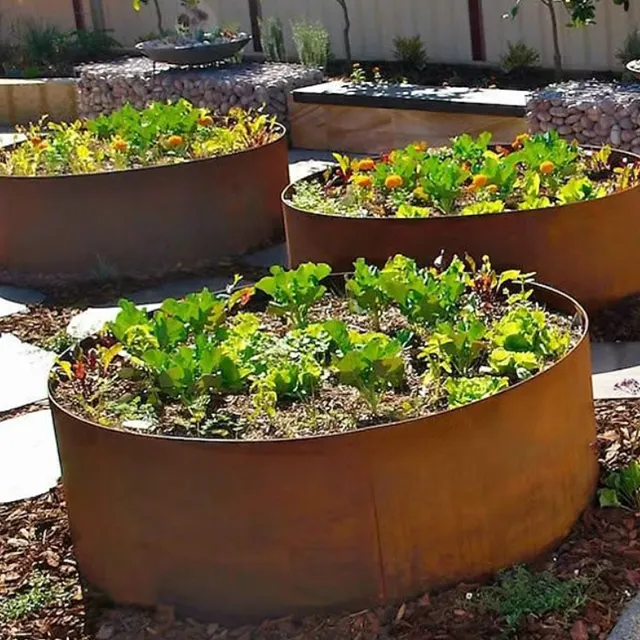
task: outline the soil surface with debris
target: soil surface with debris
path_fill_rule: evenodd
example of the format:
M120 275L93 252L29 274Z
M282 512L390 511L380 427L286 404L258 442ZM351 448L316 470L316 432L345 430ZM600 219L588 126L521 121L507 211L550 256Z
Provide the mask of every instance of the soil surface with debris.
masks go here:
M308 640L471 640L513 637L519 640L605 640L630 597L640 588L640 518L622 509L601 509L591 504L562 545L530 568L534 571L549 569L560 579L581 578L586 585L586 602L570 614L561 612L540 617L530 615L522 619L516 629L507 634L507 621L485 607L483 595L492 583L467 583L390 606L326 617L269 621L259 626L226 630L212 621L176 620L170 607L149 611L109 606L105 598L83 585L74 559L62 489L58 487L42 497L0 506L0 618L0 640ZM640 455L640 400L596 402L599 456L603 475ZM7 613L15 615L16 607L8 606L20 597L29 605L18 619L7 619ZM37 575L38 597L24 597L33 593Z

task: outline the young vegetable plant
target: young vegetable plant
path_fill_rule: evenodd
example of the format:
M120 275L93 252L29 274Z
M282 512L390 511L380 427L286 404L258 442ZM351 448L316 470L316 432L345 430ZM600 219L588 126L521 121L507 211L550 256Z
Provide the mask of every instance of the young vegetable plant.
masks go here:
M380 273L379 286L383 293L398 306L401 311L410 322L419 325L434 323L439 319L446 319L450 313L455 308L467 285L467 276L464 265L458 258L454 258L444 271L439 272L435 269L426 269L418 268L416 262L403 256L396 256L388 261Z
M444 386L446 392L448 407L453 408L460 407L485 398L495 394L509 387L509 379L504 377L486 376L471 377L447 378Z
M294 270L288 271L279 266L271 267L271 276L264 277L254 287L265 293L271 298L268 309L273 315L284 316L291 322L292 326L299 328L307 324L309 309L324 296L327 289L320 283L330 275L331 267L326 264L305 263Z
M539 370L546 358L562 356L569 347L570 339L568 334L560 332L549 325L547 315L543 310L524 305L520 305L513 308L495 324L490 334L492 348L488 360L490 368L496 373L522 379L526 378Z
M179 300L168 300L151 314L124 300L119 315L100 333L77 346L55 368L54 382L85 416L101 424L115 424L127 429L130 420L139 420L156 432L183 433L209 437L254 437L290 435L299 422L301 431L308 432L307 411L312 408L314 426L342 432L345 424L362 425L363 414L358 409L358 397L367 408L366 425L387 420L402 406L403 416L419 416L483 399L559 360L572 343L571 319L544 309L531 299L526 275L514 270L497 273L486 256L478 267L472 259L445 261L443 253L428 267L420 267L414 260L398 254L380 268L359 260L345 283L345 294L329 292L325 281L331 271L329 265L309 263L289 272L277 266L255 286L266 297L253 299L254 288L239 289L238 277L224 294L212 294L208 289ZM617 489L615 496L600 493L611 502L632 493L623 481L612 479L606 489ZM329 307L335 319L311 323L318 310L324 318ZM274 313L287 319L281 324L266 316ZM359 394L345 394L344 385L356 389ZM363 330L363 324L375 328L370 332Z
M62 123L49 122L44 117L39 123L18 129L27 138L23 143L4 149L0 155L0 175L17 176L43 176L94 173L184 162L188 160L209 158L261 146L275 140L279 134L275 119L264 114L233 109L226 118L217 117L206 109L197 107L185 100L180 100L174 103L154 103L142 110L137 110L128 104L113 113L91 120Z
M485 338L487 331L486 325L474 315L466 314L456 322L444 322L438 324L436 330L428 335L425 346L420 354L420 358L427 360L429 364L428 379L438 379L443 371L449 375L453 373L459 376L469 376L473 371L477 362L487 348L487 342Z
M598 492L600 507L615 507L628 509L636 512L640 512L640 462L634 460L626 467L608 474L603 483L604 486Z
M337 320L331 320L324 323L323 327L332 339L337 350L332 359L332 368L340 383L356 388L368 405L373 415L377 413L381 396L384 391L400 386L404 380L404 361L402 357L402 346L400 342L381 333L359 333L348 329L345 323Z
M380 331L380 315L389 306L390 300L380 286L380 270L372 265L368 265L363 258L359 258L354 264L354 271L352 276L348 277L345 287L348 297L357 311L369 313L375 331Z

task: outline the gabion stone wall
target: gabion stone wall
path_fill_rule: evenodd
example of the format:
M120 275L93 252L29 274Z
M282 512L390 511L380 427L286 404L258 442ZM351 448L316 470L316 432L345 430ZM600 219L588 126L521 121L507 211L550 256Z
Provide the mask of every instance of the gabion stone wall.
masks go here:
M616 148L640 153L640 84L622 84L585 81L583 82L568 82L550 86L535 93L527 104L527 116L531 132L547 131L554 128L566 139L577 139L581 144L601 145L608 144Z
M177 100L184 98L199 106L209 108L225 116L231 107L258 108L265 104L267 112L276 115L281 124L289 125L287 101L289 92L298 87L317 84L323 80L323 72L292 64L258 63L228 65L216 68L198 68L192 69L178 68L163 64L155 64L145 58L130 58L121 61L86 65L82 67L78 84L78 103L80 116L89 118L115 111L127 102L139 109L155 101Z

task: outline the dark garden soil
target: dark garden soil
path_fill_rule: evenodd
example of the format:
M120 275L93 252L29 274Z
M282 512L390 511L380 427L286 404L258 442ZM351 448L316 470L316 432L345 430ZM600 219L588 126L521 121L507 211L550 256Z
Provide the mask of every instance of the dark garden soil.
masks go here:
M521 621L515 632L505 636L506 622L483 605L487 583L460 584L447 590L429 593L413 600L387 607L328 617L312 617L301 620L285 619L267 622L260 626L226 630L214 623L175 619L171 609L165 608L154 612L109 606L99 594L83 588L73 556L62 489L58 488L38 498L0 506L0 618L0 640L418 640L479 640L508 637L524 640L605 640L629 598L640 588L640 519L631 513L615 509L603 510L590 505L563 545L531 568L537 570L549 568L560 578L581 578L586 585L586 602L574 612L566 615L562 612L541 617L529 616ZM603 471L621 465L640 454L640 400L628 401L600 401L596 403L599 453ZM7 611L14 614L17 609L6 604L15 601L16 594L31 593L30 604L18 619L7 619ZM39 584L36 597L31 583Z
M398 81L404 79L413 84L429 86L442 86L489 87L506 89L535 90L556 82L553 69L535 68L507 73L497 67L477 65L460 65L428 63L422 71L407 68L395 61L361 61L360 64L370 81L373 75L373 69L378 68L385 81ZM612 72L599 72L583 73L566 71L564 76L564 80L594 79L609 82L620 79L620 75ZM328 74L334 78L348 78L352 71L345 61L335 61L329 64Z

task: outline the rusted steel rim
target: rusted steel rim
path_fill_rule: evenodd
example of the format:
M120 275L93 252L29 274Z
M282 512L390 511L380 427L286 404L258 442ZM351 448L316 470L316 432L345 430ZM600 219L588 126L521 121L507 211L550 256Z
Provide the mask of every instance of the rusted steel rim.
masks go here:
M284 233L280 198L282 190L289 181L287 141L284 128L278 124L278 138L267 144L224 155L169 165L160 165L120 171L44 177L0 176L0 282L40 286L78 281L157 277L176 272L193 272L216 265L221 260L281 239Z
M370 263L382 264L391 256L398 253L412 257L423 264L444 249L447 254L489 255L497 268L520 268L537 273L538 279L574 296L591 312L640 291L640 271L634 268L634 257L640 248L640 185L594 200L539 209L470 216L456 215L428 218L360 218L325 214L299 209L290 201L296 183L317 179L323 175L321 171L288 186L282 194L289 263L293 267L305 262L326 262L340 270L349 270L357 257L365 257ZM613 150L613 159L631 158L640 164L640 155Z
M553 309L578 316L582 333L576 345L549 369L492 397L450 411L345 433L283 440L231 441L149 435L111 429L74 416L57 402L52 385L49 392L76 557L86 579L120 604L173 605L178 613L230 623L390 603L437 586L489 573L514 563L531 560L564 537L594 493L598 467L592 446L595 436L587 315L578 303L558 291L537 284L534 295Z

